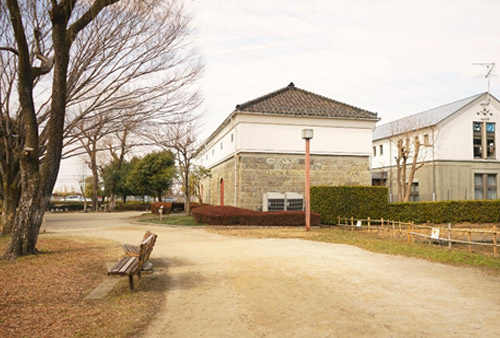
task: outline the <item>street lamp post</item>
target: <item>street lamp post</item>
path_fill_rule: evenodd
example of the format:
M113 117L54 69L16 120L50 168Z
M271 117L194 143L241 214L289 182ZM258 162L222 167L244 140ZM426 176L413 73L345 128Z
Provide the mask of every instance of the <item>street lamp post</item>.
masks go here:
M310 141L313 137L313 129L302 129L302 138L305 139L305 222L306 226L305 230L308 231L310 230Z

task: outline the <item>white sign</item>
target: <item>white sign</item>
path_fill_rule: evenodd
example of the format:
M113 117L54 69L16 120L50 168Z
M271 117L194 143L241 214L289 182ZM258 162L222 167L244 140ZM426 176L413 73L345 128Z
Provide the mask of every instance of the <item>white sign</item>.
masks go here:
M433 239L439 239L439 237L440 229L436 228L432 228L431 237Z
M356 224L356 227L361 227L361 225L362 225L360 220L358 220Z

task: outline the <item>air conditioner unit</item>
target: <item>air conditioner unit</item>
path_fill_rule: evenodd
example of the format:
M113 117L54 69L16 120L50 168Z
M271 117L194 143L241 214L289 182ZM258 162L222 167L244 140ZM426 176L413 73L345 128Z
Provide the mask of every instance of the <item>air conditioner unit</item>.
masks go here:
M294 192L286 192L285 195L285 206L287 211L303 211L304 209L304 198L302 194Z
M277 192L268 192L263 195L263 206L262 210L267 212L268 211L281 211L285 210L285 195L281 193Z

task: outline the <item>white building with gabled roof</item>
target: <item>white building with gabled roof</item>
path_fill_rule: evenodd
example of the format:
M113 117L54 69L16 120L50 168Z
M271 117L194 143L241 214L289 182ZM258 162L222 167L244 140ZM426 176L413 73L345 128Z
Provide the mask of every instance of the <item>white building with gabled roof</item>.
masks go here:
M267 209L267 205L263 205L266 195L275 194L299 196L304 194L305 143L301 136L302 129L313 129L314 137L311 141L311 185L371 185L369 163L373 129L378 119L377 114L321 96L298 88L291 82L288 86L258 98L236 106L236 108L205 142L203 150L198 159L198 163L211 169L212 178L203 181L202 188L203 201L215 205L229 205L252 209Z
M398 120L376 127L373 135L372 156L372 183L376 185L388 185L392 201L398 201L396 156L398 151L395 141L407 133L413 138L417 136L423 145L421 153L416 162L423 165L416 173L412 181L411 200L429 201L434 200L453 200L496 199L499 195L498 181L500 173L500 162L496 145L500 136L497 127L500 122L500 102L491 93L482 93Z

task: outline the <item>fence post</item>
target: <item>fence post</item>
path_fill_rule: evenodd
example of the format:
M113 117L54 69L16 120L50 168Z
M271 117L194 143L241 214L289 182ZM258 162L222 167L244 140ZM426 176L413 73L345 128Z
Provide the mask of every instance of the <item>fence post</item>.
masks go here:
M392 221L392 229L391 238L394 239L395 239L396 235L395 237L395 221Z
M336 225L341 225L341 218L342 217L338 216L338 224Z
M451 249L452 248L452 244L451 240L452 238L451 223L448 223L448 249Z
M402 233L402 228L401 221L399 221L399 232L398 239L401 239Z
M385 238L384 222L384 220L382 217L381 219L381 226L382 230L382 234Z
M472 253L471 238L471 231L468 231L468 245L469 253Z
M412 221L411 220L411 225L412 233L411 238L412 236L412 244L416 243L415 242L415 235L413 233L414 222Z
M370 233L370 217L367 218L368 233Z
M354 219L355 218L351 217L351 231L355 230L354 229Z
M497 240L497 226L495 226L493 227L494 235L493 241L494 245L494 257L496 258L498 257Z
M348 218L344 217L344 225L347 226L347 219Z
M411 224L407 223L406 222L407 226L407 243L410 244L411 242Z

